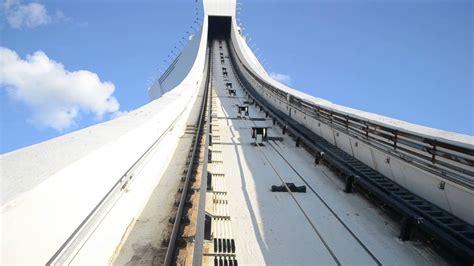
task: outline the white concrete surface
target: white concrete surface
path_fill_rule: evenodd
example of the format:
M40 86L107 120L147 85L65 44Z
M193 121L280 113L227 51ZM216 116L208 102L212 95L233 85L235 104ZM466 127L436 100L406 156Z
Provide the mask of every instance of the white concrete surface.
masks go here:
M178 60L173 71L157 90L170 91L160 96L154 87L150 94L154 101L118 119L94 126L42 143L0 156L1 174L1 229L0 264L44 264L72 233L113 185L161 134L164 138L139 170L127 190L94 228L85 245L71 258L73 263L107 264L132 220L139 214L168 164L168 154L172 154L192 103L202 80L207 44L207 15L232 15L232 40L241 58L258 75L271 84L294 95L323 106L395 128L399 128L424 136L434 137L469 148L473 147L473 137L428 128L336 105L324 100L301 93L271 79L246 44L235 21L235 0L204 0L205 14L201 36L195 36ZM228 183L233 188L230 194L239 256L243 262L266 263L296 262L314 264L317 256L317 263L334 263L328 253L290 197L285 194L273 194L268 191L269 185L279 182L269 165L276 165L276 171L289 180L298 180L269 146L257 151L248 145L249 121L223 120L222 136ZM340 185L324 167L313 167L308 156L301 150L292 148L290 140L286 139L281 143L275 143L275 148L285 152L286 156L313 185L321 195L381 262L388 264L428 264L441 262L439 258L432 259L430 252L412 242L402 243L397 240L398 226L391 223L377 210L356 195L340 194ZM295 195L311 221L321 228L321 233L342 261L350 262L348 254L352 254L354 262L371 264L371 260L358 244L344 232L315 196L307 193L303 195ZM447 183L447 188L442 195L435 194L431 187L437 180L420 181L417 170L403 166L392 173L406 172L402 175L394 174L394 178L412 190L429 185L427 190L417 192L426 197L445 198L451 211L473 223L472 204L472 191L463 192L455 185ZM222 115L234 116L236 111L230 106L237 100L221 97ZM320 127L319 132L335 143L334 129ZM166 131L174 121L177 125L170 131ZM251 109L251 116L258 116L255 109ZM264 153L270 160L262 159ZM270 131L277 136L278 131ZM379 233L371 234L375 229ZM367 154L361 149L360 154Z
M231 67L226 59L225 66L229 72L229 79L237 90L237 97L228 97L221 74L220 59L214 58L214 76L216 92L219 97L217 101L218 117L220 117L220 147L222 151L223 167L226 179L233 234L236 240L237 258L240 264L259 264L328 265L336 264L289 193L270 193L270 186L282 184L278 176L282 176L286 182L293 182L298 185L304 184L290 166L294 167L370 251L382 265L418 265L443 264L442 260L429 249L412 242L401 242L398 238L399 229L397 224L393 222L375 206L369 203L358 194L346 194L342 192L343 184L325 166L314 166L313 157L301 148L296 148L294 143L290 138L285 136L283 142L273 141L260 148L251 145L250 128L255 124L271 126L271 121L256 121L236 119L238 114L235 104L242 104L245 99L242 91L232 74ZM308 189L307 193L294 193L297 200L342 264L351 265L375 265L376 261L367 252L341 224L315 194ZM250 110L250 118L264 118L265 114L252 106ZM277 127L272 127L269 136L281 136L281 130ZM288 163L277 153L283 154Z
M164 72L162 77L154 82L154 83L149 89L148 93L151 101L157 99L162 96L162 94L167 92L173 89L181 83L186 77L192 68L195 64L194 63L197 59L199 48L206 45L206 35L201 34L204 28L203 26L200 31L196 33L192 33L189 37L190 38L185 46L174 62L173 61L165 72Z
M340 148L376 170L382 173L413 193L427 200L452 214L469 223L474 224L474 212L471 208L474 204L474 190L437 174L425 170L404 160L405 155L388 150L382 150L363 139L351 136L315 119L305 121L305 118L310 116L287 102L281 101L275 96L270 93L266 95L264 90L255 82L253 87L270 103L278 109L286 113L292 109L292 119L312 130L332 144ZM231 36L231 42L242 62L253 71L253 73L269 84L296 97L325 108L360 119L382 125L390 128L428 138L435 139L470 149L474 149L474 137L426 127L342 106L337 105L325 100L305 94L290 88L274 80L268 75L260 64L251 50L247 45L244 38L238 32L238 28L234 20ZM474 177L467 174L460 174L469 182L474 184ZM439 189L438 186L441 182L445 182L445 189ZM464 169L474 172L474 167L463 166ZM385 163L388 157L390 164ZM468 157L473 160L473 156Z
M152 189L160 181L160 175L168 164L168 154L172 154L189 113L190 107L196 98L203 74L206 51L206 38L201 38L202 42L191 70L175 89L165 94L160 98L118 119L88 128L39 144L6 154L0 156L2 168L2 202L1 211L2 219L1 256L0 260L2 264L34 263L39 264L46 263L100 201L113 185L160 136L165 135L156 151L142 167L135 177L127 191L94 229L94 234L87 239L87 243L74 257L74 262L83 263L107 263L132 219L138 215L145 204ZM207 27L203 28L202 34L207 37ZM169 131L167 130L173 122L178 123Z

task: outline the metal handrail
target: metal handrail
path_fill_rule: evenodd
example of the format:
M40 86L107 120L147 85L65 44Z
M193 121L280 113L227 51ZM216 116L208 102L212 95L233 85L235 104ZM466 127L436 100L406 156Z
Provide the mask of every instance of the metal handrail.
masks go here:
M166 78L167 78L174 68L177 62L181 55L181 53L178 54L178 55L170 65L161 76L158 80L158 81L161 85Z
M293 108L299 111L305 115L358 139L378 149L398 156L404 160L422 169L433 173L439 176L468 188L474 191L474 149L464 147L441 140L420 135L404 130L392 128L386 125L363 119L328 108L308 101L281 90L271 85L256 74L242 62L240 58L236 56L240 64L246 71L258 84L256 87L264 89L264 93L268 95L269 93L280 101L285 102Z

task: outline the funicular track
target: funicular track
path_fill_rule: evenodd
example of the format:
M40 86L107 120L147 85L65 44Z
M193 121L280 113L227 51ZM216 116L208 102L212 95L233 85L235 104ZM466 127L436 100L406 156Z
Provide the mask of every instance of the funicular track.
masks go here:
M193 264L198 265L202 264L220 266L237 266L239 262L237 256L237 247L232 230L232 212L229 207L228 190L227 183L228 177L225 173L223 152L221 142L221 132L217 115L217 100L219 97L217 92L220 85L216 78L220 72L214 68L215 61L213 57L217 58L217 46L221 56L221 64L223 63L222 50L222 40L218 37L211 39L211 44L213 56L211 66L214 74L210 80L211 85L210 110L211 108L210 119L211 123L209 132L208 167L207 184L202 179L202 195L206 194L207 201L199 206L202 213L200 217L202 224L200 235L196 239L196 245L194 253Z
M301 212L312 229L332 258L336 265L343 265L331 244L329 244L318 228L318 224L311 218L307 210L293 193L286 183L288 181L284 173L277 169L274 161L270 158L268 153L274 153L282 159L288 168L296 174L310 190L312 194L316 196L317 198L351 236L362 248L376 265L383 265L372 252L359 238L328 204L311 185L305 179L292 165L285 156L285 155L280 152L276 146L278 146L277 141L273 140L267 142L269 149L256 145L255 147L262 159L268 164L279 179L294 202L298 207L299 211ZM253 126L258 126L255 121L266 120L266 118L251 117L253 118L241 120L245 121ZM228 114L224 112L224 118L227 120L232 119ZM235 71L230 71L230 73L234 74L234 77L238 79L235 75ZM237 101L242 105L241 100Z
M187 161L187 169L185 170L184 183L182 187L179 191L181 193L178 199L176 216L170 220L173 224L170 236L167 242L166 252L163 265L176 265L180 250L186 254L185 248L186 242L192 241L192 239L188 239L184 236L185 227L189 225L190 221L190 213L193 206L192 194L199 194L194 192L193 184L197 179L198 171L198 167L201 166L201 176L207 176L207 152L209 143L208 138L210 126L210 80L212 73L211 68L211 59L212 55L210 46L207 50L205 69L205 80L202 84L204 90L197 123L194 129L195 133ZM193 228L196 232L196 239L199 235L199 229ZM205 156L200 156L203 152ZM203 200L201 196L198 200ZM200 226L199 222L196 227ZM203 158L202 162L199 161ZM200 187L200 184L196 184Z
M400 237L403 241L408 240L412 234L412 229L416 228L425 233L429 238L450 251L458 262L469 264L474 263L474 227L471 225L410 192L383 175L369 167L293 120L289 116L274 108L254 89L252 83L247 79L251 79L263 88L271 87L244 66L238 57L231 43L227 42L231 64L237 79L241 86L252 99L256 105L282 127L284 135L287 132L295 138L297 146L301 145L315 154L315 162L323 162L345 179L345 192L350 193L354 185L361 189L396 212L402 217ZM470 155L472 151L463 151ZM277 89L272 87L273 91Z

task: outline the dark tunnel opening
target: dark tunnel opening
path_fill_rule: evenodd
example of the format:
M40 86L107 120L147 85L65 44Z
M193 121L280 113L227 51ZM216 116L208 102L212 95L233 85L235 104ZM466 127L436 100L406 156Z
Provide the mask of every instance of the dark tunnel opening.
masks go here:
M230 38L231 24L231 17L229 16L209 16L208 24L208 40L219 39L226 39Z

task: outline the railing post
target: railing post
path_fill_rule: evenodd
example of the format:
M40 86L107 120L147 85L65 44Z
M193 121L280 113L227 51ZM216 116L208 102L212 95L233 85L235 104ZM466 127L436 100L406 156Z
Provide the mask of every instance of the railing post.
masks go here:
M346 193L352 193L352 190L355 178L353 175L348 175L347 177L346 175L345 183L345 187L343 191Z
M436 144L436 139L435 139L432 144L433 147L432 152L432 163L435 164L436 148L437 147Z
M400 236L399 237L402 241L406 241L410 240L410 237L413 224L413 219L410 217L403 217L401 224Z
M367 140L369 137L369 123L368 122L364 122L366 123L365 133Z
M395 151L397 149L398 135L398 130L395 130L394 137L394 142L393 147Z
M316 152L315 157L315 163L316 165L320 164L322 158L324 154L323 152Z

